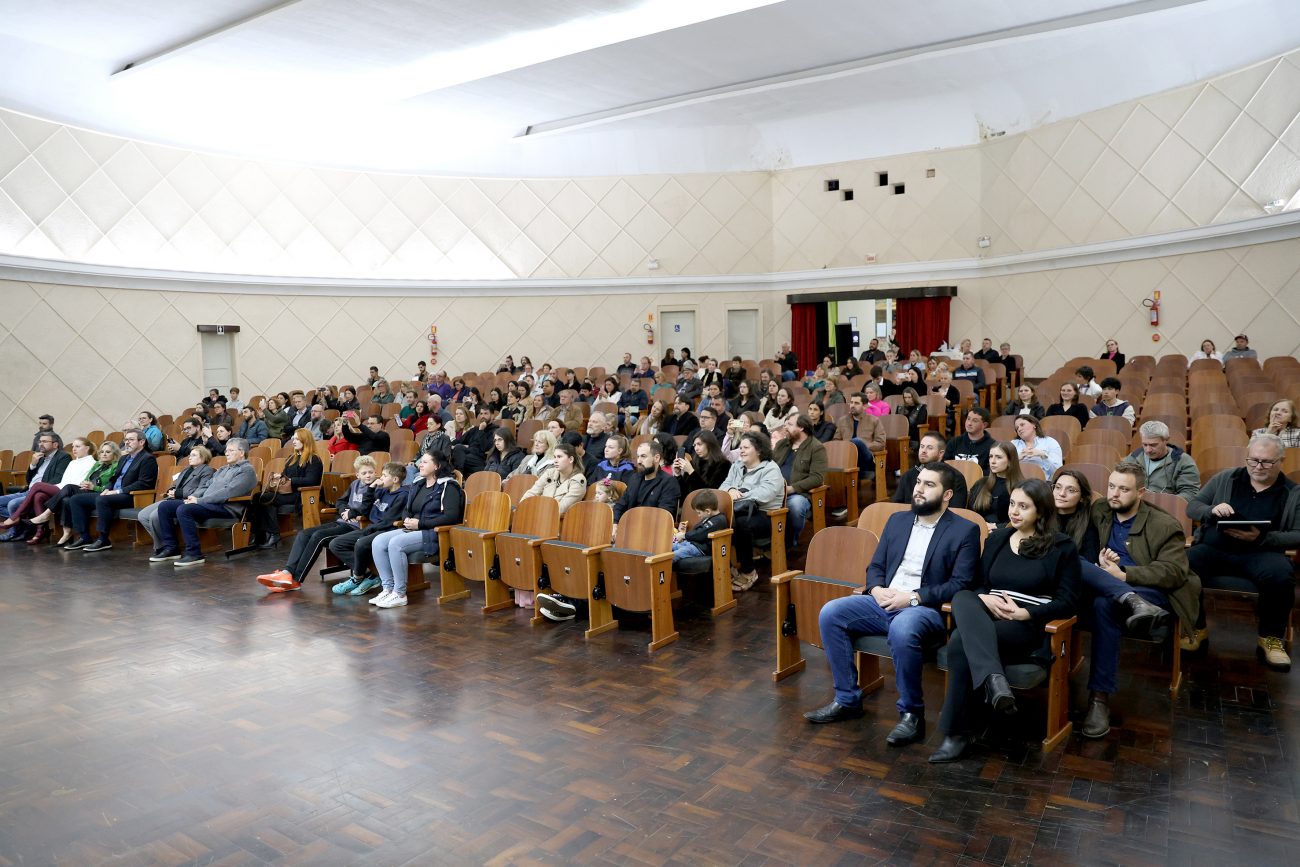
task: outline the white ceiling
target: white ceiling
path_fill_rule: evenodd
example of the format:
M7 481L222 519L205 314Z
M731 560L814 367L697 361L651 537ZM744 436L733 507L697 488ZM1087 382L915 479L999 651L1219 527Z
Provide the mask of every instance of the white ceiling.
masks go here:
M1300 3L1295 0L925 0L471 0L57 0L0 0L0 106L127 137L246 156L381 170L507 176L610 174L767 169L971 144L985 128L1015 132L1244 66L1300 46Z

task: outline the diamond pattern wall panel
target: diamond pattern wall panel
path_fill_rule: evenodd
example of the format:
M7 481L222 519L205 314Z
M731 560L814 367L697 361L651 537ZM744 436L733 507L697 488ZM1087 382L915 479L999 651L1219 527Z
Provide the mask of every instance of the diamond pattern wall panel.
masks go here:
M564 365L616 367L625 351L661 356L663 344L647 347L642 324L663 307L696 310L696 355L725 352L727 307L759 308L761 344L770 355L789 334L789 308L782 292L688 296L633 295L417 298L226 294L107 289L0 281L8 315L0 318L0 365L7 373L0 381L0 443L15 448L30 441L37 415L53 413L60 431L68 435L119 428L141 407L172 414L204 395L198 323L241 326L235 338L236 381L245 395L332 383L356 383L373 363L391 378L411 378L417 361L428 358L428 326L438 324L440 341L439 367L452 372L492 370L506 353Z
M995 255L1087 243L1260 216L1267 201L1294 199L1300 187L1300 56L1300 51L1211 80L966 148L772 172L607 178L501 180L405 176L266 164L133 142L0 111L0 252L69 261L181 270L288 276L453 279L612 277L645 274L647 259L658 258L661 274L713 275L837 267ZM850 203L824 189L831 178L856 194ZM982 251L975 241L985 234L993 243ZM890 185L879 185L877 172L888 172Z

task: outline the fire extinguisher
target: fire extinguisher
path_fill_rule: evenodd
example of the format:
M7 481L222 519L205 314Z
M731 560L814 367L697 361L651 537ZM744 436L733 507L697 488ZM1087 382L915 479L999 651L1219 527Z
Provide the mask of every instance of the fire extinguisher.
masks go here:
M1160 290L1155 290L1153 294L1153 298L1144 300L1143 304L1149 308L1150 312L1150 324L1154 327L1158 327L1160 323L1160 314L1161 294Z
M647 334L647 345L654 345L654 337L653 314L648 314L648 321L643 327L643 328Z

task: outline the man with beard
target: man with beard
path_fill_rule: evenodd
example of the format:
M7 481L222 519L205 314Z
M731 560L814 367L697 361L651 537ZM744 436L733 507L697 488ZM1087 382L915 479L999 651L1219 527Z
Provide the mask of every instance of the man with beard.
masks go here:
M863 635L887 635L895 670L900 721L885 740L891 746L902 746L925 739L925 727L922 673L925 648L943 641L945 627L939 609L959 591L973 585L980 567L980 540L977 526L948 510L957 473L945 463L926 464L918 474L910 511L891 515L869 566L864 590L829 602L820 612L819 626L836 693L832 702L803 716L812 723L831 723L863 716L862 694L857 681L853 641Z
M1115 466L1109 477L1106 500L1092 504L1091 519L1098 530L1101 547L1096 564L1084 564L1081 577L1092 598L1090 625L1092 636L1089 709L1081 732L1085 737L1100 738L1110 731L1108 698L1116 689L1122 634L1163 643L1168 635L1170 607L1190 630L1200 612L1200 579L1190 571L1182 528L1175 518L1141 500L1146 486L1145 470L1136 462L1124 461ZM1085 615L1090 611L1086 604L1079 607Z
M941 463L945 461L946 443L942 435L935 431L929 431L921 437L918 448L918 463L909 468L900 478L893 503L911 503L919 474L925 465L932 463ZM953 496L948 504L948 508L967 508L968 496L968 488L964 476L958 472L954 480Z

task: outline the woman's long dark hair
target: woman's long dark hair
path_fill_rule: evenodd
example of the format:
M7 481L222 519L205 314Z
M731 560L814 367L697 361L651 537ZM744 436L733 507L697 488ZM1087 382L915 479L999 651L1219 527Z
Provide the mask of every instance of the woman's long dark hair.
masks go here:
M1022 540L1019 551L1020 555L1029 559L1040 559L1053 547L1056 530L1056 509L1051 489L1047 482L1037 479L1025 479L1014 486L1013 491L1020 490L1031 500L1038 515L1031 534Z
M1061 532L1071 537L1077 546L1082 546L1084 537L1090 525L1090 506L1092 499L1092 489L1089 481L1081 472L1067 468L1060 468L1052 478L1053 485L1063 477L1068 477L1075 481L1080 491L1080 501L1074 513L1067 515L1058 514L1058 527Z
M706 452L705 457L701 460L711 462L717 462L726 461L722 453L717 436L711 431L701 431L696 434L696 441L704 444ZM699 457L692 453L687 456L693 461Z
M1008 465L1002 477L1005 483L1008 495L1023 479L1017 450L1011 442L995 441L990 448L997 448L1006 457ZM993 490L997 483L997 479L991 471L985 478L976 483L975 488L971 493L969 504L970 509L982 514L988 512L992 505Z

